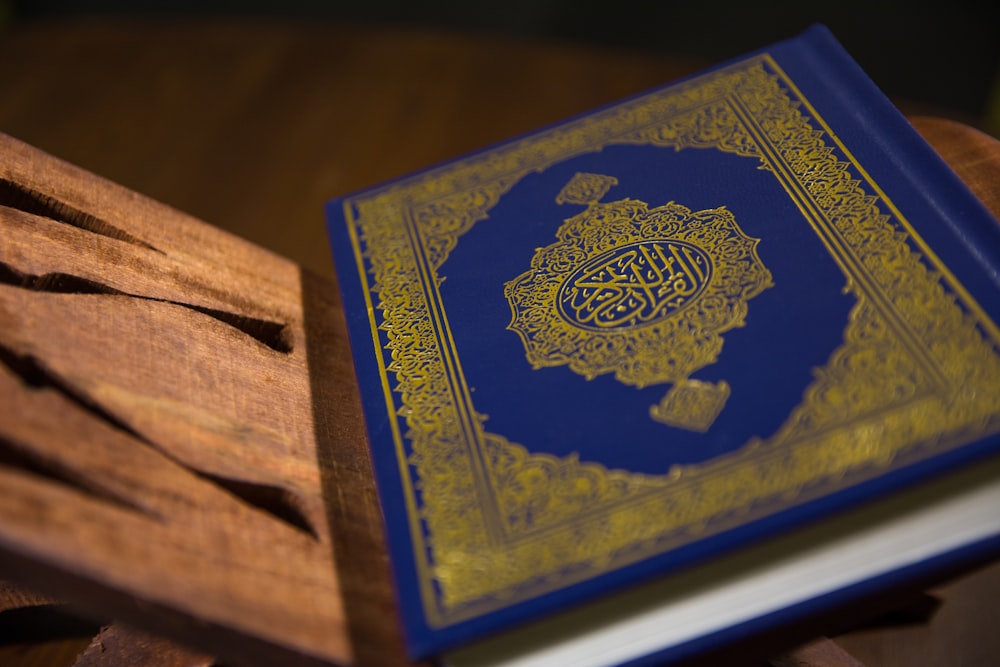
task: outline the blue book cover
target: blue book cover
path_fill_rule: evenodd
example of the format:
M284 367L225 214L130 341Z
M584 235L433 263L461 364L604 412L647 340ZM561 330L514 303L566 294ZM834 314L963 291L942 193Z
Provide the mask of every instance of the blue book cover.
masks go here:
M405 629L414 656L422 657L695 564L993 455L1000 447L1000 376L1000 227L821 25L800 35L675 83L415 174L329 202L328 221Z

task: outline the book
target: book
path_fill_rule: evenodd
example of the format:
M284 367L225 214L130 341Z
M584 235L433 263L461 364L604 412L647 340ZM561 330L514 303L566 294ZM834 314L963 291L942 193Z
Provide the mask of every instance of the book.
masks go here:
M459 665L618 665L683 658L756 629L946 566L1000 552L1000 226L821 24L797 35L683 80L329 203L328 229L344 305L403 621L412 656Z

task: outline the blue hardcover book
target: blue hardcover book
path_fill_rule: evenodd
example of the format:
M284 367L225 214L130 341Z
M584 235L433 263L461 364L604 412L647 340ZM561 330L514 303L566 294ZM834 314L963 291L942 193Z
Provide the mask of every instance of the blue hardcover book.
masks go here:
M414 658L435 657L456 665L610 665L683 657L721 641L1000 546L1000 226L821 25L800 35L665 87L330 203L329 231L348 323L405 630Z

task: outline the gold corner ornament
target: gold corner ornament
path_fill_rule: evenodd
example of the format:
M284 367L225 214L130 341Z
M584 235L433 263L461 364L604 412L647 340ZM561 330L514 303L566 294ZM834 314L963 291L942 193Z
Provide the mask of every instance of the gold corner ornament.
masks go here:
M714 383L697 380L688 379L675 384L664 396L659 403L649 408L650 417L655 421L672 426L702 433L707 432L724 407L731 392L729 384L724 380Z
M557 242L536 250L529 270L505 284L505 294L513 315L507 328L520 335L529 362L535 369L563 365L588 379L611 372L622 383L640 388L670 382L674 386L649 413L656 422L705 433L721 411L729 394L729 385L688 380L693 373L717 360L723 346L722 333L745 324L748 301L773 285L772 277L755 252L759 240L746 235L726 207L694 212L674 202L651 208L644 201L625 199L604 203L600 201L618 181L612 175L577 173L559 193L556 203L586 205L584 212L565 220L556 232Z

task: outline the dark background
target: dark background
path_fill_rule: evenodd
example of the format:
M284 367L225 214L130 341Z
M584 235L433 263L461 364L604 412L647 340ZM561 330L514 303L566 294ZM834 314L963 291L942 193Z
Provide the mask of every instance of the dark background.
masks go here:
M815 22L824 22L890 97L908 104L911 111L947 114L998 135L1000 115L997 88L1000 57L1000 27L994 2L957 0L947 3L853 0L825 4L794 2L757 3L734 0L667 2L551 0L510 0L506 2L373 0L364 1L320 0L198 0L137 2L122 0L0 0L0 21L26 21L85 15L199 16L218 15L273 19L345 20L423 25L462 31L588 43L697 58L711 64L784 38Z

